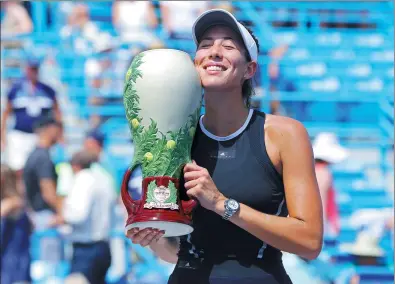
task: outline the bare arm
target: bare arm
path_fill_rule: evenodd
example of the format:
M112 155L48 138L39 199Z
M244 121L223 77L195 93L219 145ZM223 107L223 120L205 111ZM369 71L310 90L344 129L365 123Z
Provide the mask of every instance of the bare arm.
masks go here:
M155 28L158 24L158 20L156 15L154 5L153 7L152 3L149 3L148 19L149 25L151 28Z
M113 2L112 11L112 20L114 27L117 27L118 26L119 18L119 3L116 1Z
M278 60L280 60L284 55L288 49L288 45L282 45L280 46L274 47L274 48L270 50L270 56L275 59Z
M5 147L7 123L9 117L12 112L12 106L10 102L7 102L7 104L3 112L1 120L1 144L2 148Z
M170 25L169 17L170 17L169 13L169 9L166 2L160 2L160 8L162 20L163 25L168 32L172 32L172 27Z
M63 119L61 110L59 105L57 101L58 100L56 100L53 106L53 110L54 116L57 121L58 122L62 124L62 126L64 126L63 123L62 119ZM63 144L65 141L64 132L64 128L62 127L61 133L58 142Z
M55 118L58 122L62 123L62 115L60 107L57 101L56 100L53 106L53 109Z
M154 242L150 244L150 248L152 249L156 256L157 256L163 260L170 263L177 263L178 257L179 244L179 240L177 238L176 242L174 242L169 241L169 239L165 238L161 238L156 242Z
M332 183L331 182L331 175L328 168L326 167L316 167L316 174L319 188L322 202L323 210L323 220L326 221L326 220L328 193L330 189Z
M293 120L286 118L287 122L279 123L275 135L273 135L273 140L279 147L283 170L283 176L285 191L286 201L289 213L289 217L280 217L262 213L242 204L239 212L232 217L230 221L272 246L284 251L296 254L307 259L315 259L319 254L322 247L323 228L321 200L314 170L314 166L313 155L307 132L301 124ZM214 211L223 216L224 210L224 199L216 203Z
M278 77L280 71L279 70L279 63L277 63L281 60L288 49L288 45L281 45L283 46L278 46L272 49L270 52L271 61L269 65L269 72L270 78L272 78L274 79Z
M47 202L59 215L61 212L61 203L60 199L58 199L56 192L56 185L54 180L47 178L42 178L44 179L40 179L40 188L42 196L45 202Z
M1 217L5 217L16 212L21 209L22 209L23 205L23 202L21 198L17 196L12 196L14 197L10 197L2 199L0 205L1 203L0 210L0 215Z

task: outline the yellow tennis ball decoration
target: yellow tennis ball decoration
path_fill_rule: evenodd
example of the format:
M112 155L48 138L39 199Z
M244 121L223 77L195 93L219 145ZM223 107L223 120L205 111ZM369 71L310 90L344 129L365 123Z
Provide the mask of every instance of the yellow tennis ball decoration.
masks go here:
M170 150L175 148L176 144L177 143L173 140L168 140L166 145L167 149L168 149Z
M133 70L131 69L132 68L128 69L127 74L126 72L125 80L128 81L131 75Z
M145 153L144 157L147 161L151 161L153 158L153 154L150 152L146 152L148 153Z
M139 125L139 122L135 117L132 121L132 126L135 130Z
M189 130L189 133L190 137L193 137L195 133L196 130L195 127L191 127Z

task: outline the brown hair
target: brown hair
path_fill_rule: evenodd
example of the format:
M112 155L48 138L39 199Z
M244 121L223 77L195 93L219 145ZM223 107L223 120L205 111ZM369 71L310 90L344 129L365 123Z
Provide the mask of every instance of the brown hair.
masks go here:
M4 164L1 164L1 184L0 195L1 199L0 200L2 200L5 198L16 196L20 196L17 190L17 176L15 171L13 170L8 166Z
M86 169L90 167L92 163L93 163L97 162L97 158L93 155L90 153L84 151L81 151L74 153L70 161L70 164L73 165L81 167L81 169Z
M244 82L242 86L242 95L245 103L248 108L251 106L251 97L256 94L254 89L253 82L253 78L252 78L245 81ZM258 54L259 52L259 43L257 38L254 34L252 30L242 23L242 24L247 30L250 34L254 40L257 46ZM245 48L245 57L248 62L252 61L252 60L248 51L246 47Z

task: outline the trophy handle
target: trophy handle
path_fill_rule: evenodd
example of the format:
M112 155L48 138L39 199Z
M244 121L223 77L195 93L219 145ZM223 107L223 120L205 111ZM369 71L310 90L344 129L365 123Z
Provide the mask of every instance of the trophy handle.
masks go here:
M187 201L183 200L181 200L183 210L186 215L190 215L192 211L198 204L197 200L191 199Z
M138 208L140 204L140 200L133 200L129 194L128 191L128 184L130 177L132 173L132 170L128 168L125 173L123 179L121 190L121 194L122 200L126 208L128 215L133 215L137 213Z

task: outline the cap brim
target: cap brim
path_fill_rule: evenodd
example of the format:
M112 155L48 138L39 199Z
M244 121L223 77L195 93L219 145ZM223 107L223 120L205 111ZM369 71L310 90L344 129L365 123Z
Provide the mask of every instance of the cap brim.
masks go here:
M232 14L225 10L219 9L213 9L205 12L198 17L195 22L192 29L193 37L195 43L197 47L203 35L207 30L209 28L215 25L223 25L227 26L237 33L251 57L252 60L257 61L258 55L258 49L254 40L245 27L237 21L237 20Z
M193 38L196 44L198 44L205 31L212 26L216 25L220 25L222 24L228 26L234 30L238 33L242 40L242 35L240 31L236 20L233 15L228 12L224 10L209 10L199 16L196 20L193 26Z

